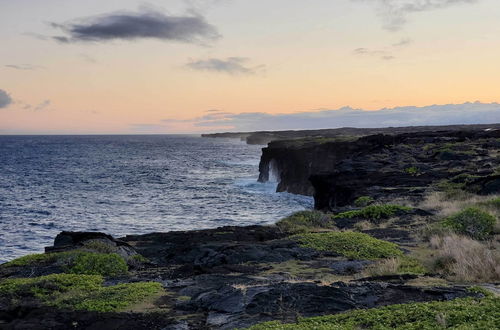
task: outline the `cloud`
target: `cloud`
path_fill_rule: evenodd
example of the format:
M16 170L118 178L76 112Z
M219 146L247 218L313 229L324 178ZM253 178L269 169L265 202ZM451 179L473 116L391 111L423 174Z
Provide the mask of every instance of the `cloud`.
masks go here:
M383 60L392 60L396 57L392 55L388 52L384 50L372 50L365 48L358 48L353 51L354 55L367 56L378 57Z
M399 41L391 45L394 47L403 47L407 46L413 42L413 40L409 38L404 38Z
M204 71L208 71L231 74L234 75L249 75L257 73L266 66L262 65L252 67L244 65L250 60L242 57L229 57L225 59L210 58L205 60L193 60L185 65L194 70Z
M383 18L383 28L392 31L398 31L407 23L409 15L416 13L445 8L455 5L462 4L470 4L478 2L480 0L353 0L353 1L373 3L377 6L378 14Z
M5 91L1 89L0 90L0 109L8 107L13 101L9 94Z
M66 35L60 36L55 36L52 38L62 43L85 42L103 42L117 40L158 39L168 41L174 41L192 43L202 43L206 41L214 40L220 37L215 27L209 24L202 16L195 14L188 16L169 16L159 11L152 9L142 9L137 12L118 12L76 20L71 22L61 24L55 23L51 23L52 27L60 29L66 33Z
M52 104L50 100L46 100L33 107L33 110L38 111L44 110L45 109ZM32 108L30 105L29 108Z
M438 105L422 107L406 107L386 108L374 111L346 107L335 110L327 110L313 111L285 114L271 114L258 112L244 113L211 112L201 117L191 119L190 123L196 127L210 128L210 130L225 129L235 131L289 130L294 129L314 129L348 127L357 127L364 128L407 126L468 124L477 124L500 123L500 103L485 104L477 102L473 103ZM168 123L174 120L164 120Z
M13 64L9 64L4 66L12 69L21 70L36 70L41 68L43 67L29 64L21 64L17 65Z

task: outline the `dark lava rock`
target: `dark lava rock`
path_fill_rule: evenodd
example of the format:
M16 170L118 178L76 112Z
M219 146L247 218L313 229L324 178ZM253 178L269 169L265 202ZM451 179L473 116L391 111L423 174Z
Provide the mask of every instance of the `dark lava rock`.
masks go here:
M168 328L168 326L174 326L175 322L167 315L163 314L145 313L102 313L79 311L74 311L58 310L53 308L41 307L25 307L15 310L5 311L0 311L0 329L5 330L65 330L69 329L102 330L128 330L145 329L158 330Z
M285 321L293 321L299 315L304 317L337 313L353 309L368 308L408 302L420 302L434 300L447 300L471 295L464 288L458 287L424 289L411 286L381 283L345 284L340 282L329 286L319 285L312 283L279 283L271 285L253 286L242 288L229 285L218 290L210 290L196 295L186 307L194 312L204 311L209 313L208 324L223 329L243 328L264 320L278 319Z
M70 232L64 231L57 235L54 241L54 246L45 248L45 252L61 252L84 247L86 243L97 242L101 245L106 247L111 251L120 255L125 258L128 258L137 254L134 248L125 242L114 238L110 235L98 232Z

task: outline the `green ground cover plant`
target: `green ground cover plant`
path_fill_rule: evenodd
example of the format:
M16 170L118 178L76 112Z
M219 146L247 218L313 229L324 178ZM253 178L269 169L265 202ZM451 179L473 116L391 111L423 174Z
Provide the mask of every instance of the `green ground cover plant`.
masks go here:
M83 310L103 312L119 311L132 305L139 303L145 299L161 292L162 288L161 283L151 282L141 282L120 284L112 286L103 286L103 278L99 275L61 274L50 275L32 278L26 278L8 279L0 282L0 296L15 301L20 301L26 298L34 298L44 305L77 310Z
M366 234L357 232L348 231L344 232L336 232L310 233L293 236L299 242L302 247L311 248L320 251L326 251L339 254L348 258L357 259L378 259L399 256L403 256L402 252L396 244L378 239Z
M500 308L500 298L486 297L481 299L477 298L464 298L441 302L442 301L393 305L385 307L365 310L356 310L339 314L308 318L300 318L296 324L284 324L278 321L269 322L256 325L249 329L254 330L286 330L290 329L301 330L311 329L320 330L346 330L371 329L430 330L450 328L455 329L500 329L500 320L497 315Z

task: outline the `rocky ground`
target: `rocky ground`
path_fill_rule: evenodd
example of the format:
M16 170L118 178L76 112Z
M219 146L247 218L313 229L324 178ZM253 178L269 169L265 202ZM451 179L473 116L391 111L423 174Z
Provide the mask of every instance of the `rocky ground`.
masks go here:
M318 208L324 211L304 211L284 219L273 226L223 227L217 229L127 236L117 239L102 233L61 233L43 255L28 256L0 266L0 329L227 329L246 328L269 321L280 321L258 327L275 329L313 317L398 304L408 304L425 302L469 299L472 305L484 299L499 308L499 299L494 297L500 290L499 218L500 210L499 192L500 131L471 131L385 137L378 135L354 141L340 141L343 151L308 140L300 145L316 152L330 152L329 173L311 173ZM490 329L500 325L500 316L469 313L468 319L479 328ZM434 315L432 310L427 310L436 328L465 322L442 313ZM370 322L364 321L354 327L339 327L335 329L370 328ZM297 151L297 140L286 147Z

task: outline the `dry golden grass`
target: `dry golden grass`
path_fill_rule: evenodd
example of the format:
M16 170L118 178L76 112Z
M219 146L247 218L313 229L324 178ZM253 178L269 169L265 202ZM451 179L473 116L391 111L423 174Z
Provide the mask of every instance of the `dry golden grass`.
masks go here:
M483 205L487 202L500 197L500 195L478 196L480 195L470 195L465 199L451 199L447 198L445 193L441 192L434 192L429 194L419 206L421 209L433 210L437 211L441 217L446 217L459 212L468 207L476 206L485 210L498 217L500 217L500 213L496 208Z
M387 258L389 259L384 259L378 262L370 267L367 267L365 271L368 276L377 276L392 275L397 273L399 268L401 264L401 262L399 258Z
M453 234L445 236L435 236L430 239L430 246L436 250L434 263L438 271L445 273L450 280L462 282L492 282L500 280L500 252L496 243L492 242L488 242L482 243L466 237Z

